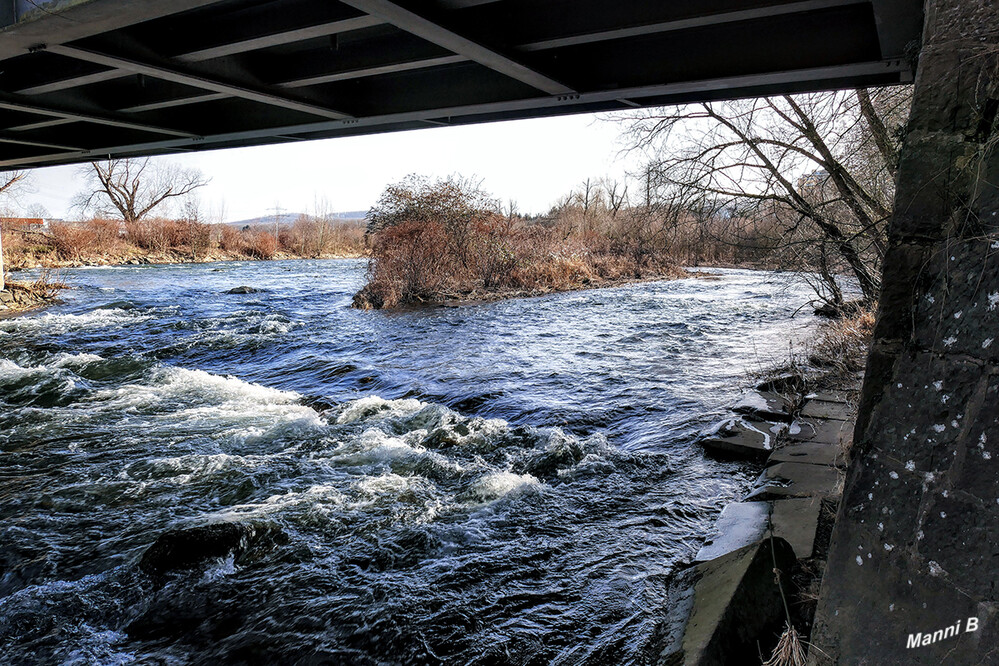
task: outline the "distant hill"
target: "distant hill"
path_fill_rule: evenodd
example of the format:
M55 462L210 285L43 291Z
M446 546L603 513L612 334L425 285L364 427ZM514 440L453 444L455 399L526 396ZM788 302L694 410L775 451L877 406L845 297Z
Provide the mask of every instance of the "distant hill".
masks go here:
M293 212L280 215L269 215L225 223L229 226L240 228L249 227L252 229L259 227L274 227L277 222L282 226L287 226L292 224L302 216L311 217L311 215L304 213ZM366 219L367 211L348 211L335 213L332 216L339 221L363 223Z

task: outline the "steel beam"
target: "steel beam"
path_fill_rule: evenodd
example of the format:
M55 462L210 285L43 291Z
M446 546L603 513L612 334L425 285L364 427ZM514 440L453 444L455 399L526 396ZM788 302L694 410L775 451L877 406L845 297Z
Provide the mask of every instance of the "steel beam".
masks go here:
M464 62L469 62L468 58L458 55L451 55L410 61L350 70L286 81L276 84L276 87L290 89L341 81L356 79L385 74L416 70Z
M518 52L529 52L642 36L687 29L824 9L867 2L869 0L802 0L764 7L720 13L692 18L611 29L525 43L514 47ZM368 15L328 23L317 26L274 33L179 54L173 58L185 62L197 62L295 42L300 40L340 33L385 23L385 20ZM469 61L469 56L455 55L417 60L286 80L275 85L280 88L291 89L384 74ZM133 71L109 70L64 79L17 90L17 94L44 94L116 79L132 75ZM217 99L217 95L184 97L171 107Z
M188 139L174 139L95 149L84 154L58 153L36 157L0 161L0 168L13 168L29 164L40 165L74 161L91 154L122 154L148 152L176 151L194 145L206 148L214 144L248 143L280 135L285 136L325 134L331 136L366 127L373 132L408 123L439 122L443 119L508 114L512 117L527 117L588 111L596 104L607 104L605 111L627 99L627 106L648 106L642 100L654 100L657 105L662 98L722 90L730 92L730 98L736 98L767 86L781 87L801 83L814 83L815 89L823 89L831 81L839 81L867 76L892 75L903 81L911 74L908 65L899 59L887 62L865 63L748 75L576 94L562 97L546 96L500 102L424 110L359 118L218 134Z
M143 22L212 4L219 0L129 0L125 2L118 0L91 0L68 7L50 9L47 16L7 26L0 30L0 60L22 55L39 44L59 44L78 40Z
M47 50L58 55L131 72L248 100L330 119L343 119L351 117L349 114L259 90L253 90L243 86L214 79L198 74L182 72L166 66L151 64L68 45L54 45Z
M387 0L341 0L346 4L383 20L405 31L427 40L439 46L551 95L573 94L574 90L517 61L494 50L473 41L429 19Z
M371 16L361 16L317 25L264 34L256 37L220 44L174 55L173 59L183 62L197 62L224 57L313 38L338 34L382 24L384 22ZM17 90L16 93L29 95L44 94L131 76L134 72L114 68L99 72L62 79Z
M177 55L173 57L183 62L198 62L296 42L381 25L384 21L372 16L361 16L353 18L279 32L210 47Z
M595 31L587 32L574 35L530 42L517 47L518 51L531 52L619 39L631 38L676 31L779 16L802 13L844 6L869 3L869 0L802 0L766 6L711 14L689 18Z
M0 109L4 109L53 117L60 122L35 123L35 128L28 125L22 125L20 129L28 128L36 129L40 126L48 126L80 121L141 131L167 135L189 139L197 139L198 135L189 132L131 121L100 113L84 110L42 106L21 100L5 97L0 99Z

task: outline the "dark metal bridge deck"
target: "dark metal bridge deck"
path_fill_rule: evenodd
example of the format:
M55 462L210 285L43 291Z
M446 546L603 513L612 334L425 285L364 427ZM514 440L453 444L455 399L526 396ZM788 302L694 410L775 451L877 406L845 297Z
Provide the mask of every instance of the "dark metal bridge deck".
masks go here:
M7 0L0 9L0 122L0 168L32 167L130 155L146 155L313 139L420 128L801 91L909 82L923 18L919 0L448 0L267 0Z

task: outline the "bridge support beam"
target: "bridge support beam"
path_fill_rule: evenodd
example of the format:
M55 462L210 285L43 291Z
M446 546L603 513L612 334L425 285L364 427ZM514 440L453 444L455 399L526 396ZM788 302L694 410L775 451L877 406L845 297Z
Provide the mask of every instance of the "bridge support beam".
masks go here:
M991 0L926 0L923 44L919 59L913 108L901 160L880 308L857 424L854 453L824 575L809 659L811 664L979 664L999 662L999 382L999 17Z

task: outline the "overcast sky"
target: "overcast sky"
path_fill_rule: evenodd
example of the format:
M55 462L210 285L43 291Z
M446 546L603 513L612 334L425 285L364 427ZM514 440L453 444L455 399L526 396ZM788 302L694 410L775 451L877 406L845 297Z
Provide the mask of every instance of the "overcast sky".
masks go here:
M621 127L605 114L542 119L436 129L196 153L158 158L201 169L212 181L201 194L203 209L217 213L224 205L227 222L265 215L276 205L291 213L312 210L317 199L325 197L335 211L368 210L386 185L413 173L442 177L455 173L482 178L484 187L500 199L517 201L522 212L542 212L586 178L617 177L638 169L639 156L622 154ZM82 188L78 167L66 166L35 170L30 179L30 190L18 198L22 208L35 203L43 205L53 217L75 217L71 207L72 196Z

